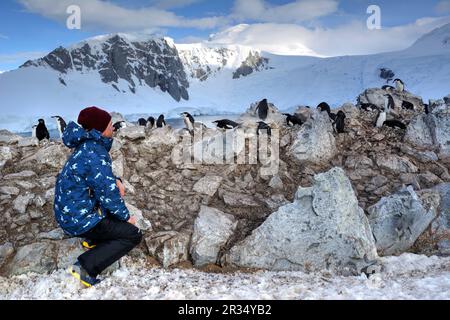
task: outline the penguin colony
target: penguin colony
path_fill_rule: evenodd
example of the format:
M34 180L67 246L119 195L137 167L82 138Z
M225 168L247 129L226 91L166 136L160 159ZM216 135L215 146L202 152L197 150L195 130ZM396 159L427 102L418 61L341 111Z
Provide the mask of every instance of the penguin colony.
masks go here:
M380 107L374 104L368 103L360 105L361 110L372 112L376 111L377 115L375 120L374 127L380 128L384 126L405 130L407 126L399 120L389 118L391 112L395 109L397 104L392 95L395 91L400 92L405 92L405 83L400 79L395 79L392 83L396 86L385 85L381 88L386 92L384 106ZM267 99L263 99L257 105L255 109L255 113L259 119L257 123L257 135L264 134L271 136L272 129L266 121L272 111ZM331 106L326 102L322 102L315 108L320 112L327 112L334 130L338 134L345 133L345 123L346 115L342 110L337 113L331 112ZM152 129L163 128L167 126L164 115L162 114L156 119L153 117L137 119L137 125L146 127ZM207 128L204 124L196 122L194 117L189 112L184 112L180 114L184 122L185 128L192 136L198 127ZM43 119L39 119L37 125L32 126L32 136L41 141L45 139L49 140L50 136L49 132ZM302 126L306 120L302 115L283 113L286 118L286 126L291 127ZM232 130L240 126L240 124L228 119L221 119L213 122L219 130ZM51 117L56 120L57 127L60 138L62 138L67 125L64 119L60 115ZM127 121L117 121L113 126L115 132L127 127ZM408 101L400 101L402 109L409 110L414 110L414 105ZM425 103L425 113L430 114L429 105ZM310 110L310 105L305 107Z

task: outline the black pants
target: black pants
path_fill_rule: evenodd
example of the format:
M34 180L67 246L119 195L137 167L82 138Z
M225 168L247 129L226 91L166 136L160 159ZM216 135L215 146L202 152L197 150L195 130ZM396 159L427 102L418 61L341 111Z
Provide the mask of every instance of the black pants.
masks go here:
M90 240L96 244L95 248L88 251L79 257L78 260L83 268L84 268L91 277L96 277L107 268L114 263L127 254L142 241L142 233L138 228L131 224L107 217L101 221L98 225L80 237Z

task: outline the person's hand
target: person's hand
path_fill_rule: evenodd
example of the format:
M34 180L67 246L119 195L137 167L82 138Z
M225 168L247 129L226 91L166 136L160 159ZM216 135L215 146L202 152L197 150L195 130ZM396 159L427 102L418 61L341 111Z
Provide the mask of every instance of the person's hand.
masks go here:
M130 218L128 222L129 223L133 225L136 225L136 218L137 217L134 216L130 217Z
M122 198L125 196L125 188L121 181L120 180L116 180L117 186L120 192L120 194Z

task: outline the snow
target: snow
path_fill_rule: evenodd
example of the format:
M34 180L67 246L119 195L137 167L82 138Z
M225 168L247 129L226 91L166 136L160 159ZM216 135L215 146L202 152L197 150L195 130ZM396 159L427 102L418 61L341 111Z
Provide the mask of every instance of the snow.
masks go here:
M380 68L389 68L406 83L406 88L409 92L423 97L425 101L429 99L439 99L450 94L450 24L421 37L410 49L397 52L365 56L356 56L325 58L302 56L284 56L271 54L235 44L202 43L194 44L175 44L169 39L164 40L178 49L188 75L198 67L210 67L213 71L205 82L189 77L189 101L176 102L168 93L164 93L158 88L150 88L146 85L137 86L135 95L130 91L128 82L121 80L117 85L119 92L110 85L102 82L98 71L71 72L62 75L47 66L21 68L0 75L0 99L1 103L0 128L16 132L31 131L31 126L39 119L59 115L73 120L83 108L94 105L126 115L137 114L173 114L172 110L198 110L204 114L242 113L253 103L266 98L281 110L292 110L299 105L314 106L325 100L335 108L347 102L356 103L355 98L367 88L383 86L387 82L379 77ZM249 52L257 52L269 59L269 69L233 80L233 73L248 56ZM113 34L89 39L76 47L88 42L93 47L98 47ZM150 36L120 35L129 42L138 40L155 39ZM225 67L220 67L224 57L227 61ZM60 84L59 77L63 78L67 86Z
M59 270L48 276L32 274L17 276L10 278L0 278L0 300L21 299L54 299L63 300L67 299L106 300L124 299L143 300L200 300L204 299L215 300L235 299L240 300L308 300L312 299L351 300L383 300L434 299L450 300L450 258L429 257L411 254L404 254L399 257L381 258L386 271L368 278L364 275L352 277L345 277L322 273L307 274L300 272L273 272L261 271L254 273L215 274L186 269L165 270L158 268L147 269L141 262L134 262L127 258L123 260L122 267L104 280L101 284L93 288L85 289L64 270Z

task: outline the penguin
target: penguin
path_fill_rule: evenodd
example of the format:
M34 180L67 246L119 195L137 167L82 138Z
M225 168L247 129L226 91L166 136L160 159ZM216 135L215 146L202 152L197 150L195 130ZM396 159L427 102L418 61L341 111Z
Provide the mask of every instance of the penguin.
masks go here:
M383 90L388 91L394 91L395 89L394 87L389 85L386 85L382 87Z
M385 101L384 110L391 110L395 109L395 102L392 96L393 95L388 94L386 95L385 96Z
M401 121L395 120L386 120L383 125L386 126L393 128L401 128L399 129L406 130L407 128L407 126L403 123Z
M152 129L154 128L156 121L154 117L149 117L147 120L147 126L151 128Z
M287 126L292 126L292 127L296 125L302 126L303 125L303 121L297 116L286 113L287 114L282 114L288 118L286 118Z
M50 136L47 128L43 119L39 119L38 121L39 123L36 128L36 137L37 137L39 141L41 141L45 139L50 140Z
M124 121L118 121L120 122L116 122L113 126L114 128L114 132L116 132L120 130L121 129L126 127L126 122Z
M403 122L396 120L387 120L387 115L385 110L381 110L383 111L380 111L376 119L375 127L380 128L386 126L393 128L399 128L406 131L407 127Z
M141 118L138 120L138 124L139 126L143 126L146 127L147 125L147 120L143 119L145 118Z
M400 92L404 92L405 88L405 86L404 82L400 79L396 79L393 81L396 87L396 90Z
M221 129L230 130L236 128L239 124L233 121L226 119L222 119L224 120L219 120L212 122L215 123L217 127Z
M381 128L387 119L387 114L385 110L384 109L379 111L377 117L376 116L375 127L377 128Z
M187 112L185 112L180 115L183 117L183 118L186 128L191 134L194 132L195 124L195 120L193 116Z
M330 107L326 102L321 102L317 107L318 110L320 110L320 112L327 112L331 120L335 121L336 119L336 114L331 112L331 108Z
M56 119L57 123L58 130L60 135L61 140L63 136L63 134L67 126L66 122L65 121L62 117L58 116L53 116L52 118Z
M256 123L258 123L257 133L258 137L260 135L260 131L266 131L268 136L271 136L272 130L271 132L271 127L269 125L262 121L260 121Z
M165 121L164 115L160 115L158 119L156 124L157 126L157 128L162 128L166 126L166 122Z
M38 125L34 125L32 128L32 136L33 138L37 138L36 132L37 126Z
M259 118L264 121L265 120L267 119L268 115L269 108L267 99L263 99L258 105L256 109L255 108L255 113L257 110Z
M414 110L415 109L413 104L412 103L407 101L403 101L402 104L402 109L410 110Z
M336 119L333 124L334 127L338 134L343 133L345 133L345 122L346 116L344 112L343 111L339 111L337 114Z

